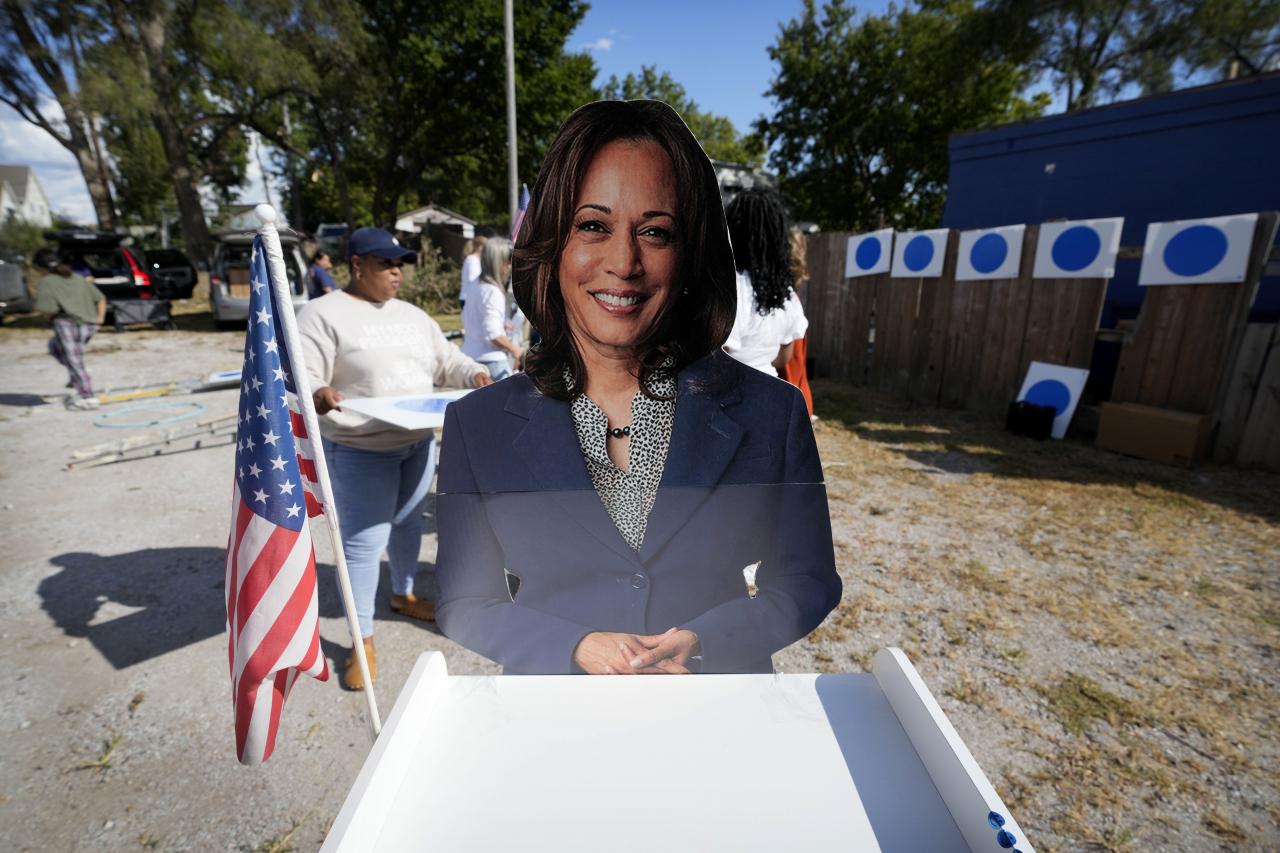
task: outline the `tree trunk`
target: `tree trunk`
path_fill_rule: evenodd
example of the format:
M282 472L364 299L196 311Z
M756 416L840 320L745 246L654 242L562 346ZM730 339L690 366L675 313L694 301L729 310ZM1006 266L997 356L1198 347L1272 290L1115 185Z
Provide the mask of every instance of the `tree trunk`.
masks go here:
M100 230L107 231L115 231L118 224L113 201L105 175L105 163L100 167L100 162L86 144L74 146L66 146L76 157L81 169L94 207ZM71 113L67 110L67 122L72 131L73 141L76 134L75 130L80 125L72 120ZM84 137L83 132L79 132L79 136Z
M188 147L181 125L174 113L175 92L167 64L166 43L166 25L163 4L112 0L111 5L118 29L139 61L143 76L157 99L153 119L164 149L178 206L186 253L194 261L202 262L207 266L212 263L213 248L198 191L197 177L191 167Z
M19 81L0 80L17 101L10 104L23 118L44 130L75 156L92 200L100 230L114 231L118 223L114 206L107 183L103 165L94 157L85 127L85 119L78 102L51 50L41 43L26 16L24 4L11 0L6 0L3 5L13 31L32 67L55 97L64 112L67 132L65 136L45 120L36 103L24 97L28 87L16 85ZM73 52L72 59L78 77L84 71Z
M355 221L350 196L349 186L342 166L340 154L327 125L321 116L320 112L315 103L311 102L312 112L315 123L323 139L329 160L334 170L334 175L339 191L349 235L355 231Z

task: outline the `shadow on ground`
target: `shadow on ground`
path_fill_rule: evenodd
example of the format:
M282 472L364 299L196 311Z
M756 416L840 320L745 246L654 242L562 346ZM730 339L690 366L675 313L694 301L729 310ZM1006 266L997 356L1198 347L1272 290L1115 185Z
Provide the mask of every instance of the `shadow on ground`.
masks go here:
M1274 523L1280 520L1280 475L1207 462L1190 471L1095 448L1091 438L1037 441L1007 433L1001 420L969 412L926 407L888 394L823 379L813 382L815 413L830 425L850 431L863 440L875 442L903 457L905 466L930 474L961 476L982 472L998 478L1053 481L1114 486L1131 489L1143 486L1179 493L1195 500L1254 515Z
M116 669L123 669L225 632L224 549L205 547L155 548L108 557L84 552L70 552L53 557L51 562L63 571L43 580L38 588L43 608L67 635L88 639Z
M4 406L23 407L28 407L45 405L44 399L41 395L18 393L0 393L0 405Z
M63 571L44 579L37 588L43 608L68 636L87 639L117 669L124 669L226 632L224 586L225 550L219 547L155 548L108 557L79 551L62 554L50 560ZM318 565L319 609L321 617L344 618L344 613L332 565ZM390 580L388 564L382 563L375 615L376 621L408 621L428 632L441 633L436 623L408 619L389 610ZM421 564L416 584L420 592L434 599L438 594L432 564ZM339 668L346 659L347 648L325 641L324 653Z

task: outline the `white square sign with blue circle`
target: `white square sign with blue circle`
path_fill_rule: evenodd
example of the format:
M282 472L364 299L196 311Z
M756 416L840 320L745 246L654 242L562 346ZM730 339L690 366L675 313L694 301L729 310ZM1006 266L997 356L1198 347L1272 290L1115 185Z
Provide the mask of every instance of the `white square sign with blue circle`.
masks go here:
M949 232L949 229L933 229L924 231L901 232L896 235L895 240L891 277L904 278L927 278L938 277L942 275Z
M959 281L1010 278L1018 277L1025 225L1013 225L996 228L962 232L960 236L955 279Z
M891 262L894 230L891 228L849 237L848 242L844 277L848 278L888 272Z
M1078 404L1089 374L1088 370L1034 361L1030 365L1018 396L1016 400L1043 406L1052 406L1056 411L1051 434L1054 439L1063 439Z
M1119 249L1124 217L1044 223L1040 228L1033 272L1033 278L1114 278L1116 257Z
M1148 224L1143 258L1138 285L1158 285L1241 282L1245 279L1258 213Z

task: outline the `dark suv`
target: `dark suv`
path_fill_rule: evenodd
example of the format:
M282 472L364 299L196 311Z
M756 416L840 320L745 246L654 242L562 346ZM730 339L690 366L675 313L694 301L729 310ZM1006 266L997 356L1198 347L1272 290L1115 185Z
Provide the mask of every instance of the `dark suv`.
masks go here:
M166 300L190 298L197 281L196 269L182 251L175 249L160 249L144 250L134 246L121 245L127 235L82 229L45 232L45 238L57 242L60 256L79 274L92 278L97 287L109 300L154 299Z

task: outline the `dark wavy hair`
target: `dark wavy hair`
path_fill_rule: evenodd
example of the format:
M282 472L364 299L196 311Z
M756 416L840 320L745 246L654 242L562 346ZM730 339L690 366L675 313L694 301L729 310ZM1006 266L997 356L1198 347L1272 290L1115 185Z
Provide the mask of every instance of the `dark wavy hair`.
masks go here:
M540 393L550 398L569 401L584 391L587 371L570 331L565 303L558 279L560 257L570 238L578 191L594 155L613 141L650 142L661 148L669 158L679 199L675 230L679 256L676 299L637 348L640 388L649 397L648 381L670 356L673 374L722 347L732 328L737 305L733 255L726 228L717 179L708 157L674 109L658 100L599 101L580 107L563 123L544 160L514 249L512 279L516 301L542 340L526 354L526 372Z
M732 200L726 211L729 232L738 270L749 272L757 303L758 314L765 315L784 306L795 283L791 245L791 237L787 222L788 214L784 203L779 194L771 190L753 188L742 191Z

